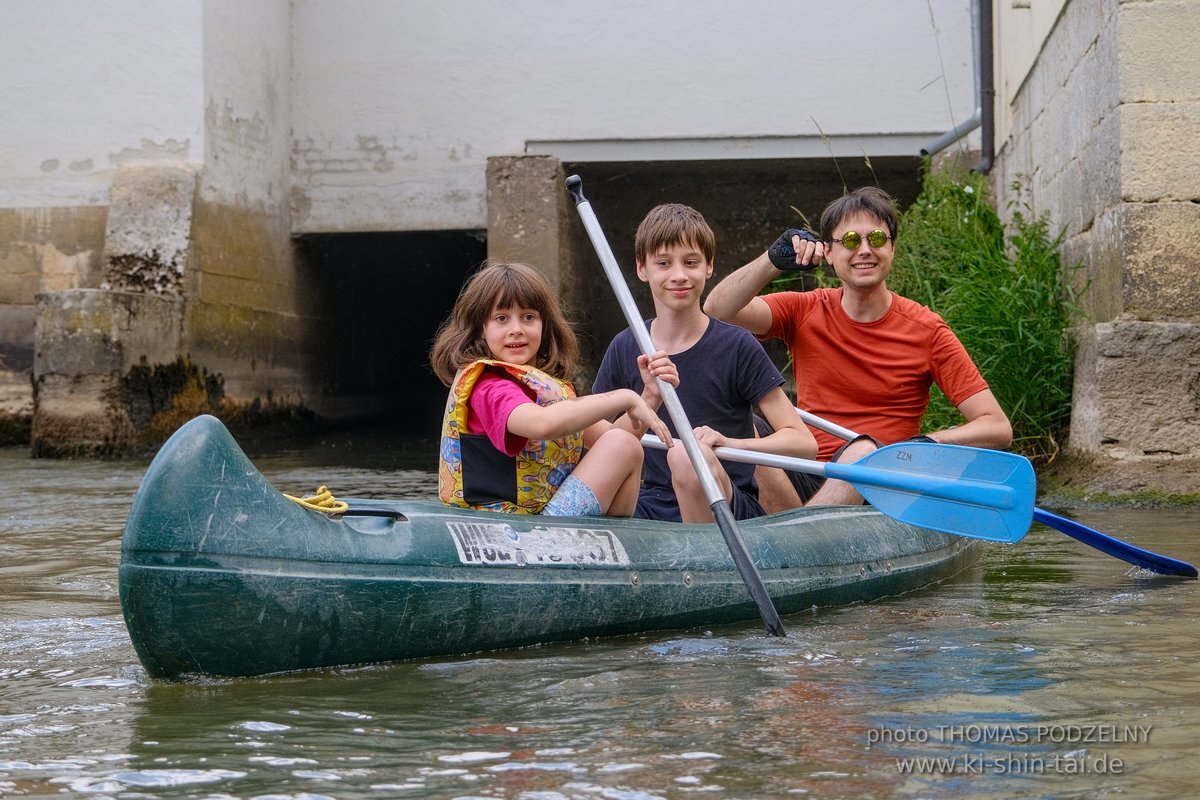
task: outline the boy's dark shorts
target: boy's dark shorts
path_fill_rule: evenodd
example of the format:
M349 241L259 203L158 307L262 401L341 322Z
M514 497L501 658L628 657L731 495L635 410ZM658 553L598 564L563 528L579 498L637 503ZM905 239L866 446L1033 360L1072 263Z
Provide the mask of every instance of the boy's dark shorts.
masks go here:
M659 487L642 487L633 517L654 520L680 522L681 516L677 500L673 491ZM764 511L756 498L734 486L730 507L735 519L742 520L763 516Z

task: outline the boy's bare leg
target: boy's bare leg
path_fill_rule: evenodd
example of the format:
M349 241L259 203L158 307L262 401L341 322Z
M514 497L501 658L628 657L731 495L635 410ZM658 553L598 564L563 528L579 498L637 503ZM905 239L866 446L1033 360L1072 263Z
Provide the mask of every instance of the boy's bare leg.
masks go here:
M772 467L758 466L755 470L755 476L759 489L759 502L766 514L771 514L799 507L803 504L791 481L783 470Z
M672 482L683 522L713 522L714 518L710 504L704 492L703 486L682 444L668 450L668 462L671 472ZM732 495L732 483L710 447L700 445L708 466L727 502Z

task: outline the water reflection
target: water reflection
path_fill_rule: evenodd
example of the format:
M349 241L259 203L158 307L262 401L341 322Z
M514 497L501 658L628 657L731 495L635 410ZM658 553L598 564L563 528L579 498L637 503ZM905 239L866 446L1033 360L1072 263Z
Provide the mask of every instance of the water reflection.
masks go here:
M1200 741L1200 683L1194 665L1198 582L1149 576L1045 528L1015 546L989 545L981 565L940 586L883 602L791 615L786 640L766 637L755 624L538 647L481 656L189 684L151 684L137 662L120 617L115 583L121 528L145 463L43 462L0 450L0 466L15 499L0 514L0 791L4 796L189 797L340 797L673 798L704 791L731 797L907 797L1190 796L1190 764ZM277 488L297 494L327 484L337 495L432 497L435 477L417 461L427 443L396 443L361 461L304 449L253 456ZM1087 511L1080 521L1147 548L1197 562L1199 511ZM1092 741L1014 738L1040 726L1050 731L1149 729L1145 740Z

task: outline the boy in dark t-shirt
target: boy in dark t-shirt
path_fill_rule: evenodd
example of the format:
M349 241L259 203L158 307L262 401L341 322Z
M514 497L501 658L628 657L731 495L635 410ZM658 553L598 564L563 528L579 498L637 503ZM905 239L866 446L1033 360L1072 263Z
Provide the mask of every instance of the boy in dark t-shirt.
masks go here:
M701 309L701 297L715 261L715 237L701 214L688 206L667 203L651 210L640 224L634 241L638 278L649 285L657 315L646 323L659 360L673 364L675 381L657 372L669 382L677 384L677 393L701 449L736 518L744 519L761 515L752 465L719 462L712 448L723 446L812 459L817 445L808 428L801 423L782 388L784 380L757 340L744 330L708 317ZM646 453L642 487L635 516L653 519L690 522L712 522L713 516L699 479L683 446L663 452L656 450ZM645 386L636 360L639 352L635 338L628 329L617 335L609 346L592 387L597 393L625 387L639 392L676 433L655 385ZM765 438L755 438L752 409L755 404L775 431Z

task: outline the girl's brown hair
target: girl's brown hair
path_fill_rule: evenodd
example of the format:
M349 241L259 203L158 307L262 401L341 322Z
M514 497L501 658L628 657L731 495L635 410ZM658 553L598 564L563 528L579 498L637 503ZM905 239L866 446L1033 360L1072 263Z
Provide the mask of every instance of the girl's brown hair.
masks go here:
M468 280L461 292L449 317L438 330L430 353L430 363L435 373L445 385L450 386L458 370L477 360L494 358L484 338L484 327L493 309L521 307L537 311L542 319L542 338L534 366L559 379L566 379L573 370L579 354L578 340L543 275L528 264L489 261Z

